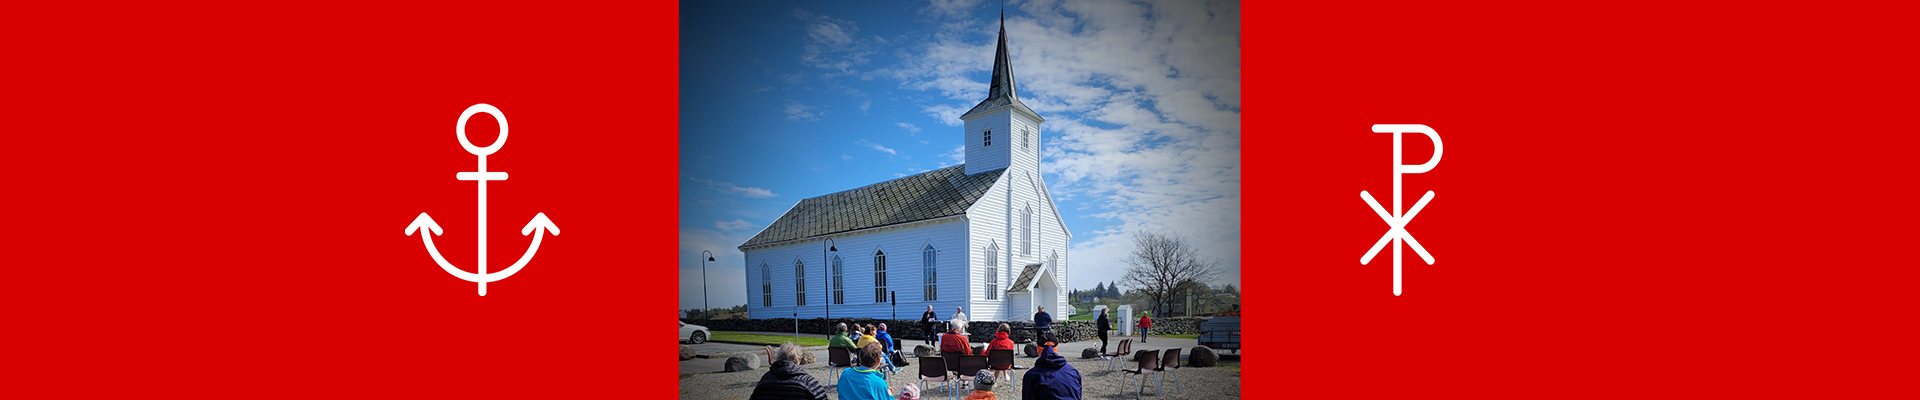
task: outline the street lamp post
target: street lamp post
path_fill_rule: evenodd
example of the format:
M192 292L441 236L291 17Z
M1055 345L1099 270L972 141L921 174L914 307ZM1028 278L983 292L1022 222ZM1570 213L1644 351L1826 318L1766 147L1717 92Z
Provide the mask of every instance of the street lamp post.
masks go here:
M708 302L706 269L706 262L715 260L712 256L711 252L707 250L703 250L703 255L706 256L702 261L703 281L703 307L710 312L710 305Z
M828 252L837 252L837 247L833 246L834 242L831 238L825 240L822 244L827 244L829 247L823 250L823 263L826 267L827 276L826 283L826 320L831 321L830 313L833 302L834 287L833 274L831 260L827 257Z

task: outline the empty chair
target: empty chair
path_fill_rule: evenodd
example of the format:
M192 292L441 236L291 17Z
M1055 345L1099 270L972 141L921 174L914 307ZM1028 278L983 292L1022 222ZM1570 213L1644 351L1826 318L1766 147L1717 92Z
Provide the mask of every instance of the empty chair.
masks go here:
M959 365L959 359L963 354L960 352L941 352L942 357L945 361L945 365L948 371L952 372L958 370Z
M1131 347L1132 339L1122 339L1118 344L1114 353L1108 353L1101 355L1108 360L1110 369L1118 368L1118 363L1124 360L1126 356L1131 353Z
M950 397L954 397L954 392L949 386L952 382L949 378L947 369L943 357L919 357L919 364L920 386L924 394L925 383L930 382L937 382L941 384L943 388L949 388L947 391Z
M1130 385L1136 375L1141 378L1136 388L1136 397L1138 397L1144 386L1144 374L1151 373L1155 373L1157 368L1159 368L1158 357L1160 353L1156 352L1146 352L1137 357L1137 366L1133 369L1121 369L1126 376Z
M1156 394L1159 395L1160 385L1160 380L1164 373L1173 372L1176 383L1176 392L1180 391L1178 376L1177 372L1180 367L1180 359L1181 349L1177 348L1167 349L1161 358L1159 367L1155 369L1156 375Z
M988 368L994 372L996 377L1001 377L1004 373L1004 379L1009 382L1012 382L1012 388L1017 394L1019 380L1014 378L1012 372L1016 355L1014 350L1010 349L999 349L989 351L988 358Z
M850 354L847 348L841 347L829 347L828 368L829 366L829 386L834 386L833 379L839 375L839 369L844 368L851 367Z
M968 388L971 389L974 378L982 371L987 369L989 365L989 361L987 356L973 355L963 355L959 357L960 362L957 367L955 375L959 382L963 382L968 384Z

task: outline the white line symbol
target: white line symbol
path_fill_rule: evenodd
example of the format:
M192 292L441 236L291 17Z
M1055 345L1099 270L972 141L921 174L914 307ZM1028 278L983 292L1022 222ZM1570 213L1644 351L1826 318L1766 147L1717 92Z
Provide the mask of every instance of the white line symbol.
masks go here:
M486 168L486 157L500 149L508 137L508 124L502 113L495 107L484 103L471 106L463 112L456 127L457 138L465 149L478 157L478 172L458 172L455 177L459 180L472 180L478 182L478 273L465 272L452 265L437 250L431 238L444 232L426 213L421 213L406 229L406 235L412 235L423 227L430 232L421 233L426 249L437 264L447 272L461 279L478 284L478 294L484 297L487 293L487 283L504 279L518 272L528 263L537 251L543 237L535 231L545 231L557 236L561 232L544 213L537 213L522 230L522 235L534 235L529 248L519 260L506 269L492 274L487 273L487 206L486 181L505 180L509 178L506 172L488 172ZM476 147L467 139L464 128L470 117L482 111L490 115L499 123L499 134L495 142L487 147Z
M1402 240L1417 253L1427 264L1432 265L1435 261L1431 254L1403 228L1434 198L1434 192L1427 191L1403 217L1400 213L1402 202L1402 174L1429 172L1441 159L1443 148L1441 139L1434 130L1424 125L1414 124L1376 124L1371 127L1374 133L1392 133L1394 138L1393 155L1393 211L1390 215L1367 191L1361 191L1360 196L1391 228L1361 257L1360 263L1364 265L1369 263L1381 249L1391 243L1393 247L1393 293L1396 297L1402 294L1402 252L1400 244ZM1424 134L1433 141L1434 149L1432 157L1425 163L1418 165L1402 165L1402 133L1415 132Z

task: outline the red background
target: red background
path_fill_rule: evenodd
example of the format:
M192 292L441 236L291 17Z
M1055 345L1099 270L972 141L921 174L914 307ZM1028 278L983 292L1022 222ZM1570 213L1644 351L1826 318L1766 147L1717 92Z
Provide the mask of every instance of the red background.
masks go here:
M10 394L95 396L109 394L262 397L631 397L672 394L672 320L674 252L677 34L674 5L568 7L545 3L396 6L383 4L117 6L9 11L7 98L10 237L4 291L7 313L6 385ZM489 161L489 170L509 172L510 180L489 183L490 271L499 271L520 257L531 239L518 231L539 211L560 227L525 269L476 296L475 286L436 268L418 237L402 234L414 217L426 211L446 230L435 242L453 265L474 270L476 184L453 177L477 166L453 134L459 113L476 102L496 105L509 120L509 140ZM473 143L492 143L492 118L473 118Z
M0 18L7 36L5 102L9 221L4 302L8 393L74 395L638 397L676 390L666 323L677 298L670 285L675 240L677 12L670 3L627 7L485 4L408 6L330 3L298 7L89 5L62 9L14 8ZM1750 4L1385 4L1346 2L1248 2L1244 16L1244 173L1249 397L1382 397L1387 395L1582 396L1854 395L1911 389L1913 343L1910 176L1911 45L1902 10L1837 3L1780 8ZM461 110L483 101L502 108L513 130L488 167L513 177L490 185L491 269L515 260L529 239L517 231L537 211L562 228L525 270L476 297L473 285L440 272L404 227L426 211L447 230L436 242L453 264L472 268L474 185L451 177L475 166L450 132ZM1390 295L1390 253L1365 266L1356 259L1387 228L1356 196L1363 189L1389 204L1391 137L1368 130L1377 123L1423 123L1440 131L1448 152L1433 172L1406 176L1407 206L1429 189L1437 198L1407 227L1438 259L1429 267L1407 252L1405 296ZM1407 159L1424 160L1425 140L1411 134Z
M1777 8L1761 4L1529 3L1498 4L1321 2L1249 2L1245 19L1245 196L1247 306L1257 322L1246 375L1278 378L1244 391L1315 397L1416 397L1438 395L1510 397L1723 397L1731 395L1831 397L1913 391L1913 274L1911 216L1904 205L1912 196L1913 134L1898 124L1911 118L1911 35L1888 18L1912 13L1839 3ZM1391 250L1364 266L1357 259L1389 228L1357 196L1364 189L1390 205L1392 137L1369 130L1380 123L1425 124L1440 132L1445 156L1430 173L1405 175L1405 207L1431 189L1437 196L1406 228L1437 258L1430 266L1405 249L1404 296L1391 295ZM1407 134L1405 164L1421 164L1433 150L1423 134Z

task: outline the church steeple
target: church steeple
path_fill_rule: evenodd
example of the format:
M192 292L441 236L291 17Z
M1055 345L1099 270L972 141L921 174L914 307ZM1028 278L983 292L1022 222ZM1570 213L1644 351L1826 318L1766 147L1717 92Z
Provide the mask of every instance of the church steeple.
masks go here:
M986 98L959 117L964 123L966 173L971 174L1004 170L1027 179L1039 170L1042 141L1040 135L1043 118L1025 105L1019 97L1012 68L1011 55L1003 8Z
M988 94L986 99L962 115L961 119L967 119L975 115L987 113L1011 106L1039 118L1036 114L1019 100L1014 75L1012 69L1005 24L1004 8L1001 13L1001 18L997 44Z
M1007 44L1005 25L1004 11L1002 9L998 42L988 97L989 101L997 97L1018 98Z

